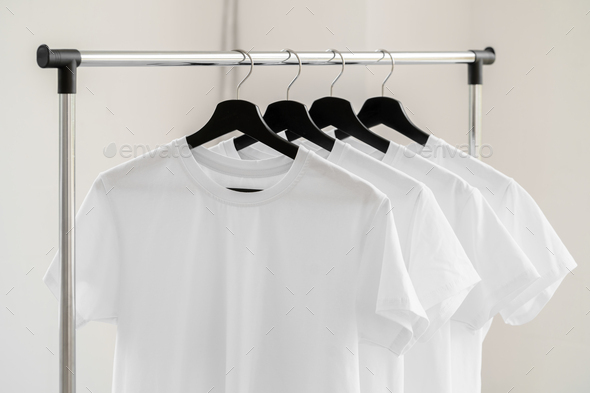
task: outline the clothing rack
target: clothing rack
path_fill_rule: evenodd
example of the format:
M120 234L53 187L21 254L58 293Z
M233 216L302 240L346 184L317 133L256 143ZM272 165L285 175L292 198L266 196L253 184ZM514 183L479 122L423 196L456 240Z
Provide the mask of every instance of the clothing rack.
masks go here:
M74 220L75 216L75 102L77 68L82 67L146 67L177 66L230 66L251 65L241 53L231 51L227 52L169 51L164 52L144 51L81 51L73 49L51 49L46 45L41 45L37 50L37 63L42 68L56 68L58 73L59 117L59 239L61 275L59 330L59 393L75 393L75 325L76 321L75 300L75 263L74 259L75 241ZM481 143L482 119L482 87L483 65L493 64L495 60L494 48L488 47L483 50L474 50L454 52L391 52L396 65L433 64L467 64L469 93L469 154L475 156ZM298 61L287 52L251 52L251 56L255 65L299 65ZM381 52L349 52L341 53L346 65L390 65ZM342 59L329 52L298 52L302 65L342 65Z

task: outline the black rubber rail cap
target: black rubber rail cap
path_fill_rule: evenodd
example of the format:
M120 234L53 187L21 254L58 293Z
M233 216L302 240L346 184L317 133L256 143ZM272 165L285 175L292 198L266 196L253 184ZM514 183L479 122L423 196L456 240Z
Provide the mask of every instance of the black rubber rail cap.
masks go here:
M468 63L468 84L473 85L479 85L483 84L483 65L490 65L495 62L496 56L495 50L491 47L487 47L483 50L471 50L475 55L475 59L473 63Z
M77 69L81 62L81 54L78 50L72 49L51 49L46 45L40 45L37 50L36 56L37 58L37 64L42 68L50 68L57 69L58 79L58 94L76 94L76 81Z
M492 48L494 47L487 47L482 51L476 54L476 56L480 55L479 56L482 60L484 65L490 65L494 63L496 58L496 54L494 49Z
M74 49L50 49L47 45L43 44L38 47L37 52L37 64L42 68L63 68L68 66L75 62L76 67L80 65L81 61L81 55L79 51Z

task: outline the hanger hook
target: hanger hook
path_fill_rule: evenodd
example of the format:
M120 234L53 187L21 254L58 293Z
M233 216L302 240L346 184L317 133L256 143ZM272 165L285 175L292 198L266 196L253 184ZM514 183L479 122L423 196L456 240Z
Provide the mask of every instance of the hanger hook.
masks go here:
M286 99L289 100L289 92L291 87L294 83L299 77L301 73L302 69L302 63L300 58L298 54L294 51L290 49L284 49L280 51L283 52L288 52L289 56L285 61L289 60L291 56L291 54L295 55L298 61L298 72L294 79L290 82L287 88Z
M394 70L395 62L395 61L392 55L389 51L382 49L380 49L375 52L379 52L383 53L383 57L379 60L377 61L381 61L385 56L386 53L391 59L391 70L390 72L384 80L381 88L382 96L384 96L384 93L385 85L388 80L391 76Z
M333 94L333 88L335 84L342 75L344 71L345 65L345 61L343 55L338 51L334 49L329 49L325 52L331 52L334 54L333 58L328 61L331 61L337 54L341 57L341 61L342 65L341 71L338 75L333 81L330 87L330 96L334 95Z
M242 61L246 59L247 56L250 60L250 69L248 73L239 83L236 88L236 99L240 100L239 99L239 91L241 86L250 76L253 70L254 64L253 60L250 54L247 52L240 49L235 49L231 51L235 51L241 53L244 57Z

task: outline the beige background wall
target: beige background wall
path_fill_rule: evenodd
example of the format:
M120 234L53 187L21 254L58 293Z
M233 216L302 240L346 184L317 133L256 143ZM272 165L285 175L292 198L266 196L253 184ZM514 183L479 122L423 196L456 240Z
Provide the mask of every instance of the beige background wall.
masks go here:
M318 2L245 0L236 5L233 1L114 2L84 3L68 1L44 2L7 0L0 11L0 42L1 64L0 125L3 141L0 191L0 391L57 392L57 302L40 281L57 247L57 104L55 71L38 69L33 53L42 42L57 48L141 50L218 50L238 47L255 50L324 50L331 47L343 50L450 50L479 49L492 44L498 52L498 62L484 71L484 142L493 145L494 155L485 161L518 180L539 203L580 266L565 280L552 301L533 322L516 328L495 320L484 346L483 392L587 392L590 388L590 272L587 262L590 252L589 112L590 6L586 1L535 2L403 1L325 1ZM180 67L176 68L80 69L77 100L77 187L79 203L97 174L126 159L118 155L107 159L102 150L110 143L155 146L200 128L219 100L232 97L237 77L245 74L247 68L229 69ZM467 128L466 66L399 66L387 85L409 110L412 120L453 144L465 144ZM116 328L110 325L93 322L78 332L78 390L96 393L110 391ZM258 67L240 94L262 107L284 97L285 87L295 73L294 67ZM377 95L388 67L349 67L335 88L335 94L348 98L358 109L366 97ZM335 67L306 67L290 97L308 104L328 92L330 82L339 70ZM382 134L402 142L395 133L381 129Z

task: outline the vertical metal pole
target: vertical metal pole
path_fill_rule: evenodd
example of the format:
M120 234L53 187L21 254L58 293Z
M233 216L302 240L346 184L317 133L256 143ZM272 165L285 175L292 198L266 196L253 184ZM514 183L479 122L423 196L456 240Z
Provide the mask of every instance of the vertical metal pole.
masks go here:
M482 84L469 84L469 131L468 136L469 150L469 154L479 159L479 149L481 149L482 131Z
M495 63L495 52L492 47L488 47L483 50L473 50L475 55L475 59L473 63L468 64L469 107L469 129L468 136L469 154L474 157L479 159L480 155L482 139L482 96L483 74L483 66Z
M75 325L76 321L75 304L75 232L74 228L75 216L75 94L59 94L59 172L59 233L61 276L59 329L60 333L59 346L59 393L75 393L75 364L76 348Z
M469 129L468 136L469 154L475 158L479 158L479 150L481 146L482 118L482 91L483 69L483 59L481 55L482 51L474 51L475 55L475 61L468 65L469 106Z

